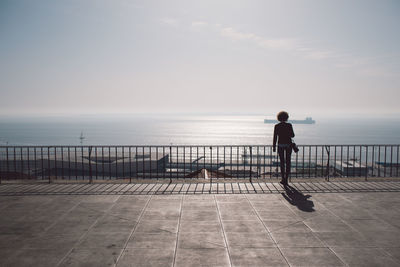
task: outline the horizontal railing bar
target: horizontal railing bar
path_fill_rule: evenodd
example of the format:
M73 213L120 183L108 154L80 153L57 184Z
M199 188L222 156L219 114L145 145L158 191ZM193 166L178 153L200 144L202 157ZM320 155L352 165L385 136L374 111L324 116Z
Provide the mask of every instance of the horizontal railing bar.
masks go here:
M259 145L246 144L242 145L16 145L0 146L0 148L24 148L28 147L32 148L36 147L37 148L45 148L64 147L68 148L68 147L72 148L91 147L109 147L113 148L118 147L150 147L154 148L161 147L171 147L175 148L180 147L178 148L185 147L242 147L272 147L272 145ZM366 146L396 146L400 145L400 144L297 144L298 147L310 147L308 146L316 147L314 146L320 147L331 146L329 147L340 146L357 146L355 147Z

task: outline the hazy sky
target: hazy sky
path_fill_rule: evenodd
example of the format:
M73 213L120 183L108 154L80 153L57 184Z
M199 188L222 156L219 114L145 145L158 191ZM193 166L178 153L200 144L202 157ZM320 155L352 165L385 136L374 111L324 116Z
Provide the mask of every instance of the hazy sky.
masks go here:
M254 1L248 0L156 1L100 0L42 1L0 0L0 114L128 112L211 112L268 113L284 109L312 114L318 112L374 112L381 113L400 112L400 1L366 1L335 0L331 1Z

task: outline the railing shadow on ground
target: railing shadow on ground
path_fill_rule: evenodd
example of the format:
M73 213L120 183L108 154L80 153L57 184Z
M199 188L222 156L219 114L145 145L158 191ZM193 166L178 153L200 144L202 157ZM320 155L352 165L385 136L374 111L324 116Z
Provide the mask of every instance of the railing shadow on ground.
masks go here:
M182 183L167 183L117 184L4 184L0 185L0 196L25 195L158 195L189 194L284 194L289 203L296 206L301 210L308 211L312 211L313 206L306 194L315 193L352 193L375 192L400 192L400 182L299 182L291 183L290 187L284 188L280 183L262 182L255 182L251 183L247 182L229 182L224 183L192 183L188 184Z

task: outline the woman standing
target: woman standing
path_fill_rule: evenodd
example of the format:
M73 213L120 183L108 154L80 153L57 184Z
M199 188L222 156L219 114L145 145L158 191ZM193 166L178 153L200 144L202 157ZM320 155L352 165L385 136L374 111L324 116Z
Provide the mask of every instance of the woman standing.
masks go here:
M274 128L273 145L273 151L276 152L276 144L278 141L278 152L280 160L280 164L281 172L282 179L280 183L284 185L288 185L288 178L290 174L291 164L292 141L292 137L295 137L294 133L293 128L291 124L287 122L289 115L286 111L282 111L278 113L277 118L280 123L276 124Z

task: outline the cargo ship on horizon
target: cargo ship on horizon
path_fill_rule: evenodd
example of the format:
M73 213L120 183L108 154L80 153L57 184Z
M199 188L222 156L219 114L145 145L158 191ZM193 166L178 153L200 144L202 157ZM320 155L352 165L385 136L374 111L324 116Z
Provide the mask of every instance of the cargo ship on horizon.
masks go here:
M302 120L288 120L289 123L296 124L315 124L315 120L312 119L312 117L306 117L306 119ZM268 119L264 119L264 123L279 123L279 121L275 119L273 120Z

